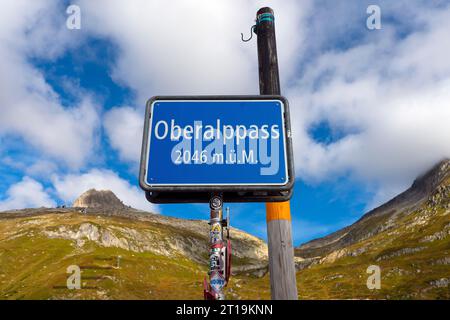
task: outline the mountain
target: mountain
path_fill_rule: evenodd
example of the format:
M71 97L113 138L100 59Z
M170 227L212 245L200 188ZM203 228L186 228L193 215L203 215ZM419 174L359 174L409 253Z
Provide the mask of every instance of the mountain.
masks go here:
M178 219L142 211L125 206L112 192L89 190L78 198L72 208L43 208L15 210L0 213L0 299L203 299L202 281L207 271L209 226L206 220L192 220ZM295 249L299 299L450 299L450 160L445 160L415 180L411 188L379 207L362 216L357 222L325 237L311 241ZM232 227L231 232L233 247L233 275L226 291L226 299L270 299L269 277L267 273L267 247L264 241ZM66 285L68 277L67 268L76 265L81 269L81 290L69 290ZM367 288L368 268L375 265L381 269L381 288L373 290Z
M0 213L0 299L203 299L202 280L207 273L209 224L204 220L190 220L178 219L150 213L127 207L110 191L89 190L76 200L73 208L42 208L7 211ZM231 227L234 274L232 283L227 290L228 297L235 300L242 297L259 299L269 297L268 287L262 277L267 273L267 247L263 240ZM69 290L66 285L68 275L67 268L72 265L79 266L81 270L82 290ZM250 281L259 285L245 286Z
M423 175L416 179L410 188L386 203L362 216L357 222L325 237L308 242L295 249L295 255L302 261L296 265L299 269L298 278L303 287L311 285L307 290L311 297L354 298L450 298L449 286L450 278L450 160L444 160ZM368 277L366 270L369 265L377 265L382 269L381 290L369 291L364 280ZM319 282L322 293L312 291L316 287Z
M126 207L123 203L112 191L108 190L102 190L98 191L95 189L90 189L78 197L73 203L73 207L84 208L120 209L124 209Z

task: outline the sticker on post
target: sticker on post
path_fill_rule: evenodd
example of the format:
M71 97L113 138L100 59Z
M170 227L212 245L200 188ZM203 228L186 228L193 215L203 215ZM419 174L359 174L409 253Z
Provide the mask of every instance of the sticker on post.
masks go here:
M220 268L220 256L216 255L211 255L210 260L210 271L219 270Z
M220 232L216 232L212 231L210 233L210 241L213 243L217 243L221 241L222 241Z
M211 276L210 281L211 288L216 292L220 292L224 286L225 284L225 280L218 272L214 272Z

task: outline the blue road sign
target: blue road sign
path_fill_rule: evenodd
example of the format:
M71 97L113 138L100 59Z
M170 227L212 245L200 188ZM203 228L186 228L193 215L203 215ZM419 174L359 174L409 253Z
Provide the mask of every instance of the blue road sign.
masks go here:
M226 190L267 188L290 189L292 182L289 121L285 121L288 110L287 102L283 97L266 99L212 98L205 97L201 98L173 99L169 97L155 97L148 102L141 162L140 184L146 190L183 190L190 187L208 189L208 187L219 187Z

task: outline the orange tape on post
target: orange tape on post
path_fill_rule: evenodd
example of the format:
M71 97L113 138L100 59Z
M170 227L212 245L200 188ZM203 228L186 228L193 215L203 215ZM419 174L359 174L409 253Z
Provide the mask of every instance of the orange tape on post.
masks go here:
M277 220L291 220L290 209L290 202L288 201L286 202L278 202L266 203L266 219L268 223L268 221Z

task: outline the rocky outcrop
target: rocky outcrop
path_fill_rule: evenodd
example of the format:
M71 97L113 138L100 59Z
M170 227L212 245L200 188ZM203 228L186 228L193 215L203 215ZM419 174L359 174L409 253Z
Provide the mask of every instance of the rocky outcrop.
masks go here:
M119 225L115 218L96 213L96 219L100 219L100 223L85 222L77 225L66 224L62 219L56 226L45 227L42 233L46 237L54 239L64 239L73 241L73 245L81 249L90 245L95 245L103 247L113 247L135 252L148 252L173 258L177 256L183 256L203 264L206 263L206 259L209 248L208 241L209 227L206 221L198 220L187 220L171 218L158 215L151 215L135 214L135 218L130 220L130 224ZM256 272L264 274L263 270L267 269L268 252L266 242L233 227L230 231L232 236L233 256L241 261L240 266L236 268L235 272L248 272L254 274ZM134 222L145 224L138 228L134 227Z
M126 206L110 191L99 191L92 189L82 194L74 203L72 208L58 208L26 209L1 213L0 219L12 219L22 217L37 217L30 222L39 224L39 228L44 228L41 234L53 239L64 239L73 241L73 245L81 249L93 245L104 247L113 247L135 252L149 252L170 257L181 255L203 264L206 263L207 255L209 248L209 225L207 220L197 220L181 219L143 211ZM266 243L257 237L235 228L230 227L233 249L234 266L241 266L236 271L264 274L268 263L268 251ZM94 223L88 222L75 225L64 219L65 216L70 216L74 219L90 220L99 219L101 223ZM57 219L56 225L44 226L46 221L49 223ZM123 221L123 226L118 226L119 221ZM134 225L138 225L141 227L136 229Z
M393 252L386 254L380 256L376 258L377 263L378 262L384 260L391 259L395 257L400 257L398 256L406 255L414 253L419 252L425 249L425 247L418 247L414 248L403 248Z
M108 209L123 209L126 207L122 202L112 191L108 190L101 190L99 191L95 189L90 189L78 197L73 203L73 207L82 208Z
M44 230L43 232L47 237L72 240L77 247L81 248L90 242L105 247L114 247L135 252L149 252L170 257L174 257L178 254L186 255L187 247L190 247L192 239L188 239L184 242L177 241L176 236L172 239L159 236L157 232L142 231L138 231L134 229L125 227L109 226L102 226L89 223L83 223L74 229L63 225L51 230ZM196 260L200 260L200 256L190 256ZM194 243L195 247L201 245L200 243Z
M198 299L203 297L203 290L200 285L202 280L207 274L205 269L208 264L209 240L209 226L207 221L179 219L140 211L128 208L110 215L106 210L91 209L82 214L78 208L54 208L52 209L28 209L22 212L10 212L0 218L0 299L15 297L36 298L35 292L47 290L43 299L99 299L114 298L121 299L132 298L136 299L149 298L155 299L186 298ZM235 298L243 297L241 291L249 292L246 287L252 288L256 277L264 277L268 272L267 247L264 241L232 227L230 231L233 247L233 273L232 292L229 296ZM66 290L67 267L75 264L82 270L83 284L87 288L99 288L96 290ZM173 288L183 288L177 297L173 295ZM32 274L32 277L21 277L21 274ZM20 279L15 283L11 283L8 279ZM26 288L33 288L37 291L29 292ZM263 297L269 297L265 288ZM255 298L259 297L260 289L255 294ZM240 280L244 284L240 290ZM9 248L17 248L18 252Z

